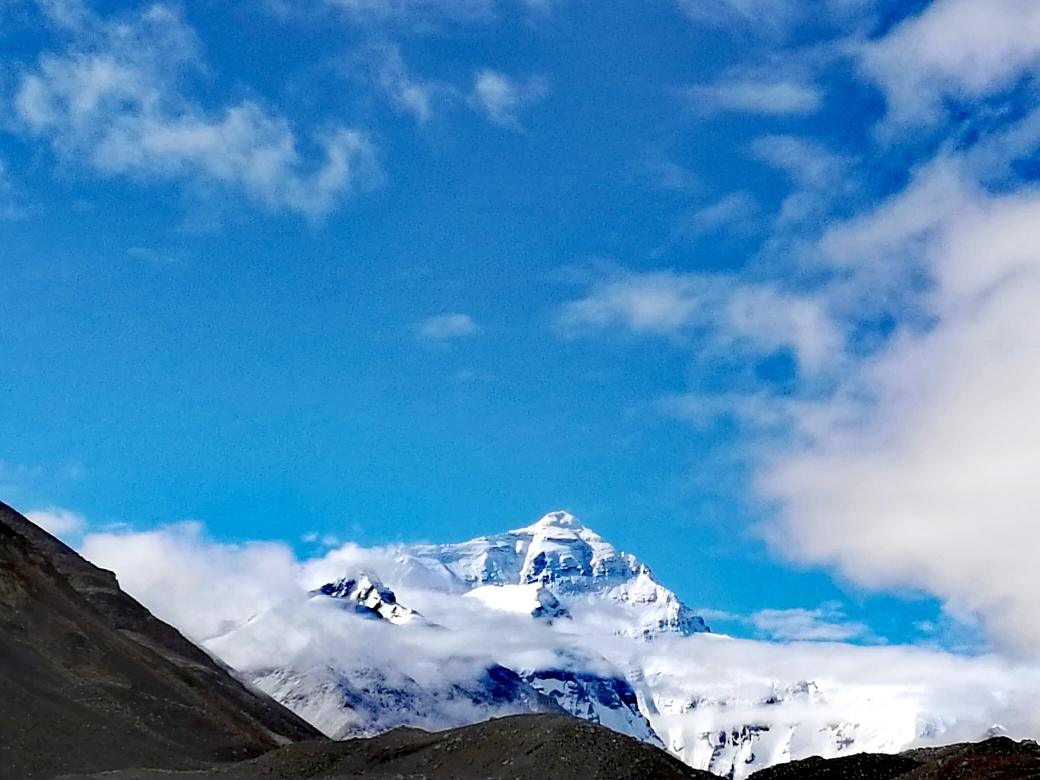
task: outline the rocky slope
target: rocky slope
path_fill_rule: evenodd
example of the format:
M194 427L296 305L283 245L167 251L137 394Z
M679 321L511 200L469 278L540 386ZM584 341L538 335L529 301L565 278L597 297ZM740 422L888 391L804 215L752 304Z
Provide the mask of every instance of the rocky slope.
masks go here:
M996 737L977 743L963 743L944 747L913 750L894 755L863 754L827 760L817 757L768 768L754 774L754 780L1035 780L1040 777L1040 747L1033 741L1016 742L1006 737Z
M291 742L321 737L318 731L270 698L241 684L217 662L122 591L112 573L96 567L6 505L0 503L0 779L24 780L64 771L102 770L130 766L184 767L254 756Z

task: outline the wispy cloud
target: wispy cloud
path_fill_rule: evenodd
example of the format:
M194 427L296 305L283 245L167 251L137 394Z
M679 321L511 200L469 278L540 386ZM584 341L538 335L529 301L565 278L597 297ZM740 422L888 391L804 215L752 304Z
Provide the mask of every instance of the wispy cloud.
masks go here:
M771 36L783 37L800 21L804 12L802 4L796 0L677 0L678 5L694 22L713 27L726 27L737 25Z
M568 303L560 313L560 322L567 330L572 331L621 325L633 331L663 334L673 334L696 321L703 321L709 314L711 307L728 287L727 282L711 276L688 274L677 274L671 270L647 274L631 274L596 284L587 297Z
M470 316L462 313L451 313L432 317L416 325L416 332L421 338L436 341L445 341L473 335L479 332L478 326Z
M775 229L781 232L795 228L801 229L823 226L836 203L856 190L858 180L852 175L853 161L842 155L833 152L817 140L789 135L762 136L751 143L750 154L786 174L794 186L783 202L776 218Z
M399 112L412 114L419 124L425 124L433 118L437 104L456 98L458 93L449 85L430 80L418 79L411 74L401 54L400 47L392 44L381 44L368 47L359 58L362 69L370 82L375 85Z
M28 209L18 188L9 175L4 161L0 158L0 221L22 219L28 215Z
M489 69L476 73L473 89L469 99L472 106L493 122L507 127L520 128L518 114L522 109L543 99L547 93L547 82L541 77L533 76L522 81L518 81L502 73Z
M273 211L291 211L317 218L333 209L357 184L371 181L377 176L372 149L362 132L344 128L329 128L316 139L323 155L312 161L301 155L296 137L287 120L248 100L210 113L178 91L178 76L199 65L198 45L191 29L170 9L158 3L137 14L111 21L88 16L79 21L66 52L42 56L36 67L22 77L15 100L16 116L27 133L48 140L56 153L69 162L87 165L108 176L209 181L242 189L253 200Z
M385 24L392 23L413 25L446 20L460 22L474 22L487 21L493 18L496 5L495 0L324 0L328 5L342 12L353 22L367 24Z
M723 80L710 85L695 85L686 88L683 93L694 109L705 112L729 111L765 115L806 115L816 113L823 105L823 95L819 88L792 80L760 79L743 78Z
M721 231L728 228L744 233L750 226L749 222L757 214L759 207L754 197L747 191L739 191L727 195L714 203L694 211L684 223L683 229L695 235L705 235Z

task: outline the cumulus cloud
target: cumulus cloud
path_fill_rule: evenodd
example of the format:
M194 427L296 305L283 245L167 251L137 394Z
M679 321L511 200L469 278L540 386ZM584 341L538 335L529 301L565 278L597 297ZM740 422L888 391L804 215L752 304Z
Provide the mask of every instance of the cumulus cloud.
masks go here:
M544 98L547 93L547 83L541 77L531 77L523 81L518 81L497 71L486 69L476 74L473 89L469 99L471 106L484 115L491 121L504 126L520 128L518 114L523 108Z
M978 612L1006 646L1034 653L1040 634L1040 573L1031 553L1040 543L1037 521L1040 505L1034 479L1040 466L1040 417L1035 412L1034 391L1040 381L1040 317L1035 302L1040 294L1040 195L1031 189L1005 196L989 196L958 176L956 165L939 163L921 173L913 185L874 213L833 232L824 244L841 264L865 264L908 249L920 251L935 286L926 298L935 323L921 331L906 329L879 355L858 365L844 390L824 404L806 406L800 420L813 439L812 447L775 462L760 482L764 493L782 504L782 519L770 530L773 543L800 559L834 565L853 580L874 587L910 586L939 595L956 608Z
M897 126L914 126L938 120L942 116L944 98L973 101L998 93L1011 87L1026 73L1036 73L1040 63L1040 6L1030 0L936 0L917 15L903 22L882 39L864 45L858 54L862 70L882 88L888 100L891 123Z
M806 115L816 113L822 106L823 96L818 87L790 80L731 79L708 85L697 85L686 88L684 94L695 109L709 112L728 111L779 116L788 115Z
M315 140L320 152L311 159L301 153L298 139L285 118L270 113L255 102L245 101L211 113L181 94L178 77L199 65L198 47L192 32L170 8L157 4L126 18L103 20L88 16L76 25L67 52L41 56L35 68L23 75L15 99L16 116L27 133L47 141L58 155L71 162L88 165L105 175L149 179L204 180L242 189L252 199L273 211L293 211L315 218L332 210L359 182L372 181L376 174L372 150L363 133L345 128L329 128Z

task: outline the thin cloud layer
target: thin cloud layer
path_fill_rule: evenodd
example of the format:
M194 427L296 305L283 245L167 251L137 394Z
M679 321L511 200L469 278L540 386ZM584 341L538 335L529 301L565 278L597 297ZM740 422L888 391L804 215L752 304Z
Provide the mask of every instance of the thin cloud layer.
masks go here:
M721 81L714 84L691 86L685 90L685 94L694 109L705 111L729 111L777 116L814 114L822 107L823 95L817 87L787 80L759 80L743 79Z
M478 326L469 315L460 313L451 313L432 317L422 322L416 327L416 331L420 337L431 340L444 341L474 335L479 332Z

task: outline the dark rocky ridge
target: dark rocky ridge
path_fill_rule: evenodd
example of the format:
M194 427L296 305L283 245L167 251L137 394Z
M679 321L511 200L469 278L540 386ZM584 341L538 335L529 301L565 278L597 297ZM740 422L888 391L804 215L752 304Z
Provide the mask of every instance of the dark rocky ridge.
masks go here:
M307 743L291 745L237 765L218 767L205 772L171 773L128 771L104 775L104 780L361 780L596 780L719 780L714 775L690 768L666 752L595 724L563 714L515 715L436 733L402 727L370 739L354 739L333 743ZM87 780L87 776L76 776L74 780Z
M120 589L113 573L95 566L9 507L0 502L0 780L50 777L57 772L92 771L137 766L184 768L252 757L290 742L322 738L318 731L264 694L247 689L214 660L170 626L154 616Z

